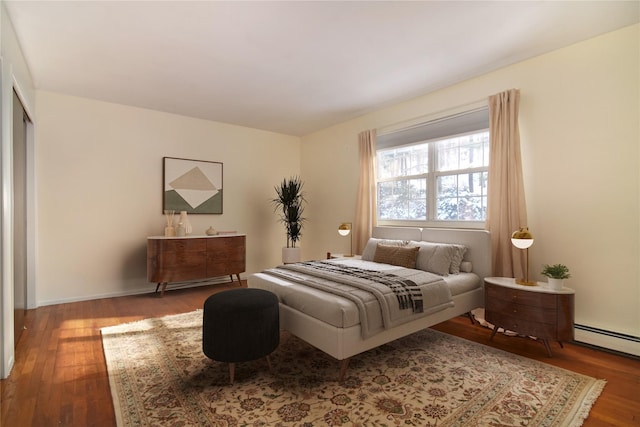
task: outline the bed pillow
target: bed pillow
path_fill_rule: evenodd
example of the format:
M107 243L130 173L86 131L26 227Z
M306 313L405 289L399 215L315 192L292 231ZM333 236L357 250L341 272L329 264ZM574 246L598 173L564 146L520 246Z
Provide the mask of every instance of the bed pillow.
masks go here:
M467 273L471 273L473 271L473 267L471 262L469 261L463 261L460 266L460 271Z
M409 242L405 240L394 240L374 238L370 238L367 243L361 255L361 259L367 261L374 261L374 258L378 243L381 243L388 246L406 246Z
M455 255L456 249L453 245L421 241L421 242L412 241L410 244L420 248L416 262L416 269L422 270L443 276L447 276L450 270L452 261Z
M456 274L460 273L461 269L460 267L467 249L466 246L458 244L451 244L454 248L454 255L451 262L449 273Z
M382 243L378 243L376 249L373 261L375 262L389 264L414 269L416 268L416 261L418 253L420 249L419 247L388 245Z

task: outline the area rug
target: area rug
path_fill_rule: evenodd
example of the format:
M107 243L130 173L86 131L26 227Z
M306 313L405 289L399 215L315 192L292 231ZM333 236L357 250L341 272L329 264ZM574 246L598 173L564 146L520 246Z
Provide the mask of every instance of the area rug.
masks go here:
M229 385L228 365L208 359L202 352L202 310L188 313L141 321L102 329L103 343L118 426L485 426L580 426L605 385L603 381L428 329L353 357L343 383L338 382L339 362L284 331L279 346L270 356L271 370L265 359L236 364L235 384Z

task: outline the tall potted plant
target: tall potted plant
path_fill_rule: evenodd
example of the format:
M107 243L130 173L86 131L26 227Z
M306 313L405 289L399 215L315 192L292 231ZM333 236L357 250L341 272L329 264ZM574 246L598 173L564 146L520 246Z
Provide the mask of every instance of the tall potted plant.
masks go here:
M274 205L274 210L279 213L279 221L285 224L287 240L287 244L282 251L282 257L283 263L288 263L299 262L301 258L300 248L295 246L302 234L302 229L305 219L303 216L305 200L302 189L304 184L298 176L288 178L284 179L279 185L274 187L277 197L271 200Z

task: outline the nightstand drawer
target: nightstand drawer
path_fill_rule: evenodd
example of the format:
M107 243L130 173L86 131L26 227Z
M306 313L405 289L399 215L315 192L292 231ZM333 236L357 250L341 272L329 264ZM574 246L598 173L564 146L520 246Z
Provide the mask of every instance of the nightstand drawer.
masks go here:
M555 325L556 321L557 313L555 308L542 307L538 307L534 305L525 305L501 299L493 298L488 298L485 304L485 310L488 312L493 312L515 317L529 321Z
M521 335L532 336L542 339L556 339L556 327L555 323L551 324L545 323L534 322L528 319L520 317L520 318L501 313L486 312L486 320L491 323L507 330L514 331Z
M536 292L532 292L516 289L512 289L487 283L485 284L486 298L488 300L495 299L539 308L550 309L555 312L557 308L557 296L553 294L548 294Z

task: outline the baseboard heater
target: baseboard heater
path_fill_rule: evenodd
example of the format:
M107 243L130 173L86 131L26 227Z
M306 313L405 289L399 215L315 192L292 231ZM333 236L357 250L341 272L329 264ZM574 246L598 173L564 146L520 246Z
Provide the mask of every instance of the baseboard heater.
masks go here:
M575 334L575 342L582 343L602 348L608 350L633 356L640 357L640 337L606 330L579 324L574 324Z

